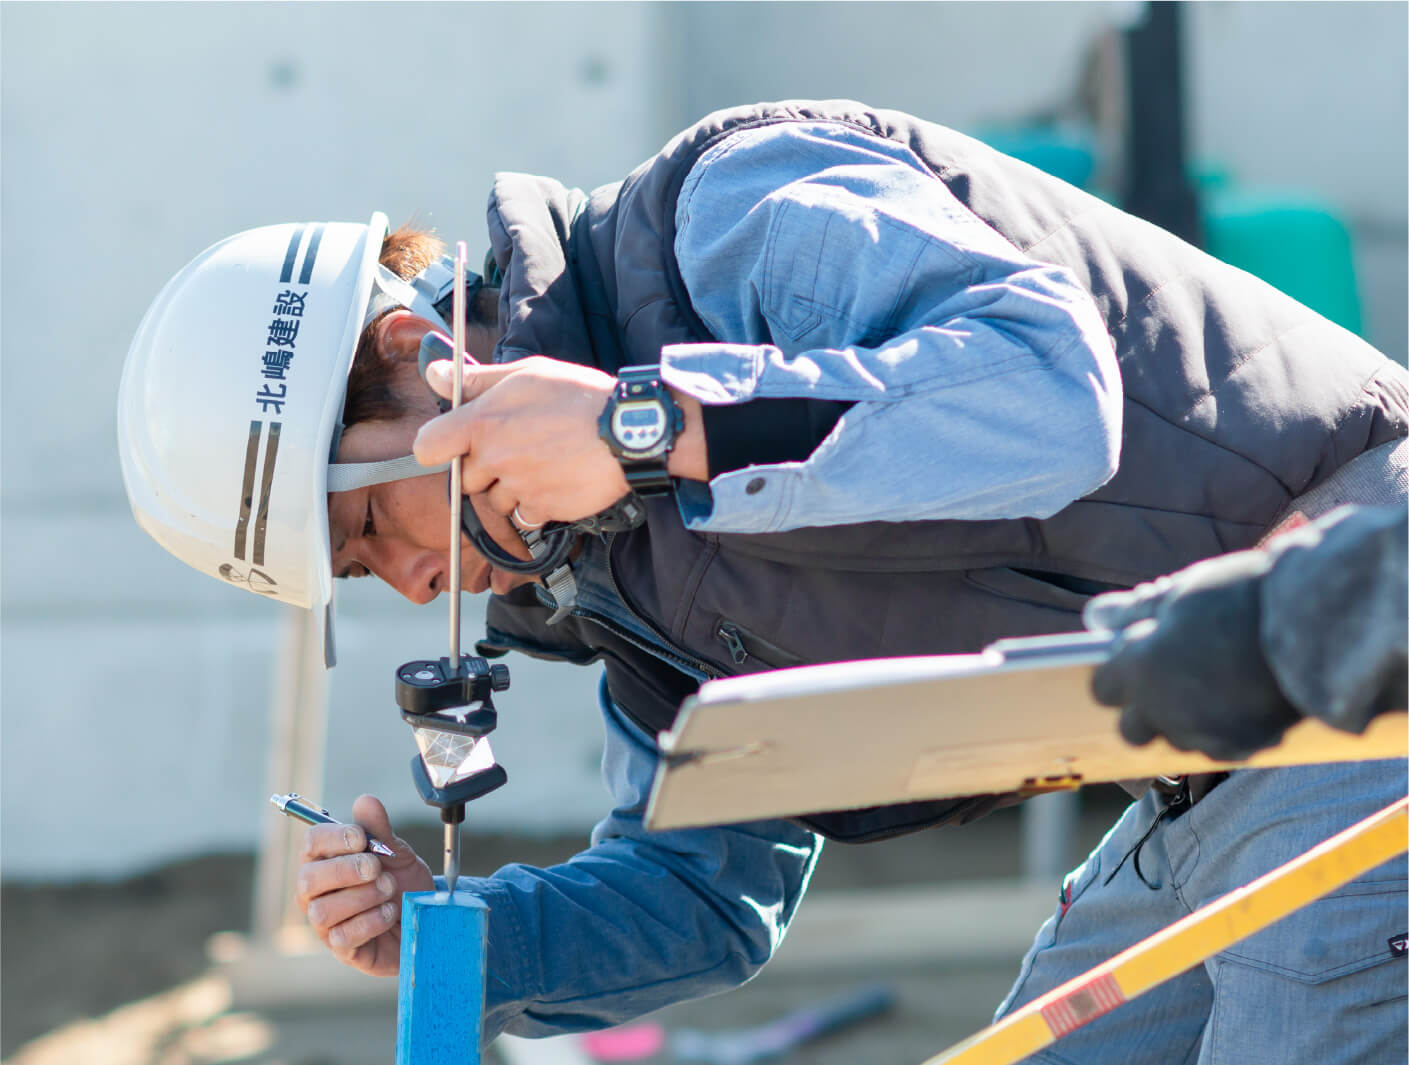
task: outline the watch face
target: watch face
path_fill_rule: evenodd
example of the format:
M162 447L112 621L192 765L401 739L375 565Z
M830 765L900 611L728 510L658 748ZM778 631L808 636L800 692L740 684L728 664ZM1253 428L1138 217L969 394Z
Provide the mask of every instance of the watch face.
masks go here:
M651 458L662 450L667 432L667 421L665 407L658 399L622 402L613 411L611 419L611 433L621 450L634 458Z

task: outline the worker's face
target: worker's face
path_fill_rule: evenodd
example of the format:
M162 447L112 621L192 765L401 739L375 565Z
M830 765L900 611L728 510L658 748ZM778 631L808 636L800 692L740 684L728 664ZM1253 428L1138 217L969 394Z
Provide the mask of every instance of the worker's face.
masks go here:
M377 576L416 604L428 603L449 586L450 560L449 505L445 472L328 495L332 571L335 577ZM378 348L397 358L398 373L393 385L410 407L410 413L394 421L366 421L348 428L340 439L338 462L371 462L410 454L418 427L438 413L436 399L420 379L416 368L419 342L432 325L407 313L388 315L377 332ZM462 534L459 538L462 590L473 592L491 590L500 594L534 579L493 568ZM501 516L492 512L482 494L468 498L490 536L516 553L528 557L514 528Z

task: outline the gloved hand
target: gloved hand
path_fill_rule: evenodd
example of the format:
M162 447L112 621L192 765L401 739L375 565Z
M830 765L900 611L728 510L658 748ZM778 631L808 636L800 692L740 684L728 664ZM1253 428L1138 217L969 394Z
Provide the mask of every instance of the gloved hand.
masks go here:
M1285 730L1302 716L1283 695L1264 656L1260 639L1260 582L1271 563L1263 551L1248 551L1211 559L1131 590L1101 595L1089 602L1082 618L1089 629L1111 629L1121 634L1112 657L1093 673L1092 694L1103 704L1121 707L1120 733L1131 744L1142 745L1161 735L1181 750L1198 750L1216 759L1237 760L1277 743Z

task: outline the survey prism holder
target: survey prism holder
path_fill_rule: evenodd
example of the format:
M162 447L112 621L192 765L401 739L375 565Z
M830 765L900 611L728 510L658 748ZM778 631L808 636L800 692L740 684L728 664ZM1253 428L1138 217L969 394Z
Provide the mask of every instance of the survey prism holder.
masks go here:
M424 802L442 809L474 800L507 782L507 773L494 759L488 736L497 726L497 712L492 703L492 692L507 690L510 682L508 668L501 664L490 665L484 658L464 655L453 670L448 657L408 662L397 669L396 700L403 720L412 727L419 754L412 761L413 778Z

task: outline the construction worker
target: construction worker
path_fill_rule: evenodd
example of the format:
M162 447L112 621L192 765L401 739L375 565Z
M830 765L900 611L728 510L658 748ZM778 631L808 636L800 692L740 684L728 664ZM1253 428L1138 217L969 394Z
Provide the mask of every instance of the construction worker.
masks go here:
M432 364L424 377L442 399L460 386L469 403L442 416L416 365L428 333L445 330L446 269L422 234L343 224L267 227L216 244L169 283L143 322L125 367L118 420L125 479L139 522L175 554L206 572L271 597L325 611L335 576L375 575L421 604L445 589L449 555L443 463L460 460L473 525L459 546L470 591L492 590L481 649L603 664L604 774L615 804L582 854L550 870L514 866L458 884L490 905L484 1032L538 1035L603 1026L745 981L781 941L826 837L853 843L974 818L1015 796L984 796L659 834L641 827L659 733L702 679L811 662L976 650L998 637L1078 629L1087 599L1258 541L1294 498L1330 480L1351 457L1390 448L1409 431L1409 377L1371 347L1262 283L1073 188L931 122L846 101L760 105L715 113L684 132L620 183L585 194L545 178L500 174L489 199L490 257L472 292L471 367ZM1280 937L1250 962L1228 955L1074 1034L1058 1060L1403 1060L1403 978L1386 940L1402 931L1404 868L1388 864L1309 912L1344 934ZM1147 792L1107 838L1134 859L1100 853L1064 885L1061 911L1041 932L1004 1011L1387 804L1406 789L1400 762L1234 774L1177 795ZM311 829L297 891L313 927L338 958L369 973L396 971L399 894L432 886L430 870L399 841L395 860L361 854L361 831ZM521 570L528 539L564 532L559 562L537 582ZM394 839L381 803L364 796L353 810L364 830ZM610 505L614 532L581 536L584 523ZM1173 837L1197 822L1202 851L1179 851ZM1104 903L1077 901L1103 864Z

